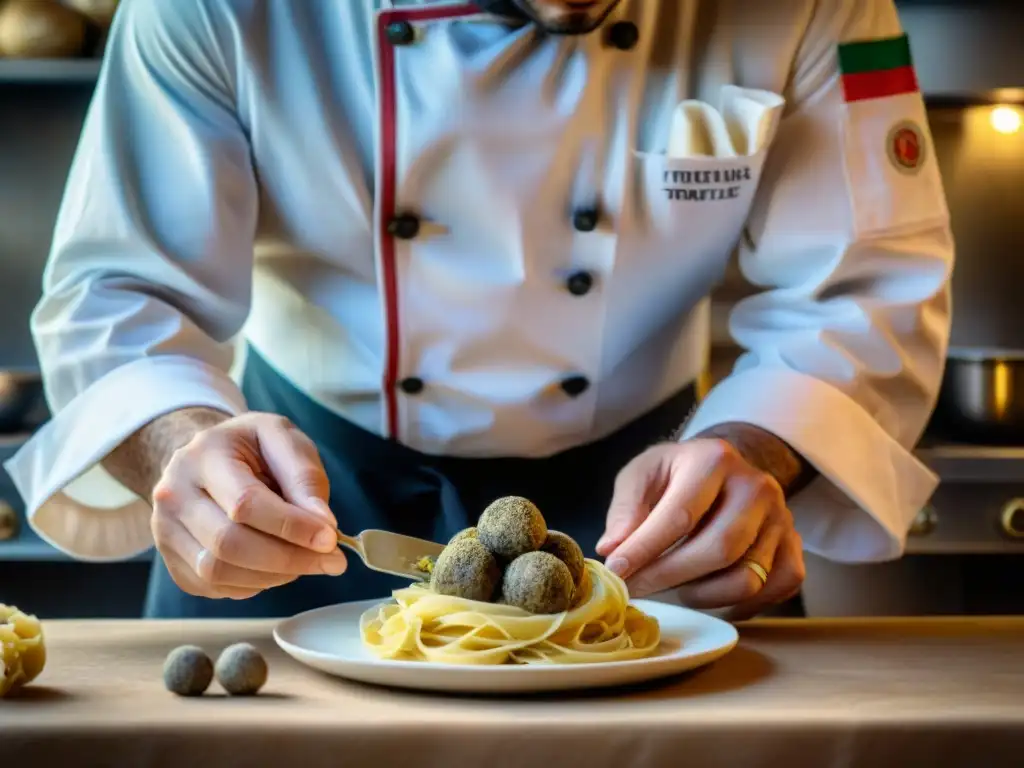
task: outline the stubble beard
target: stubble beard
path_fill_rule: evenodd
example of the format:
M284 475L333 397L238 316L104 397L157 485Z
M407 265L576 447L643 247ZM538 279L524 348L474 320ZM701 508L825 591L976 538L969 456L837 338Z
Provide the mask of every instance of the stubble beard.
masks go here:
M600 27L617 5L619 1L610 2L604 7L595 11L570 11L554 19L537 7L535 0L513 0L514 4L551 34L566 35L580 35L587 34Z

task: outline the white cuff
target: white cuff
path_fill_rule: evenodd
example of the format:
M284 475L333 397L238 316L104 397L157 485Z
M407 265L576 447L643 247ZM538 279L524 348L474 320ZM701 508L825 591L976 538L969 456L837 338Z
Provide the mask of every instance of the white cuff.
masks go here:
M937 487L938 478L878 425L862 408L841 391L820 380L786 369L756 369L736 373L720 382L705 399L686 427L684 439L727 421L748 423L766 430L785 441L821 474L789 502L806 550L833 561L847 563L877 562L901 557L911 523Z
M44 541L78 560L100 562L129 559L153 547L149 521L151 510L148 502L133 495L98 467L98 463L132 433L161 415L187 407L209 407L236 415L246 411L245 401L237 385L223 371L193 359L174 355L137 360L111 371L79 394L39 431L4 466L24 500L30 526ZM105 501L122 496L115 505L90 503L74 498L67 486L87 473L107 475Z

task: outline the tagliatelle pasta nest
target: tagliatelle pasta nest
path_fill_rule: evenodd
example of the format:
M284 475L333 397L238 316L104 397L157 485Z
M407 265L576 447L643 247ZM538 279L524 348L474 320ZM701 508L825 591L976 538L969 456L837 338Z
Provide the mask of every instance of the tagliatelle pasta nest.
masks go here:
M619 577L594 560L584 562L589 574L589 593L573 609L553 615L536 615L512 606L481 602L436 594L425 585L416 585L393 592L394 601L367 610L361 618L361 633L364 644L377 658L465 665L526 664L572 664L632 660L656 654L661 639L658 621L630 604L626 585Z
M26 685L38 677L43 670L46 660L46 651L41 622L34 616L23 613L15 607L0 604L0 698Z

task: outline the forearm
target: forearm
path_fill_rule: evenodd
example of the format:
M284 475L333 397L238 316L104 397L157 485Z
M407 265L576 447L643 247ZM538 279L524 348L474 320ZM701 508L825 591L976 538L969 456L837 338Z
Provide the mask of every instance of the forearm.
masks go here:
M771 433L750 424L733 422L720 424L709 428L698 434L696 438L714 438L724 440L733 446L748 463L773 477L779 484L788 498L803 489L816 475L814 468L781 439Z
M143 499L151 500L153 490L175 451L185 445L199 433L230 418L229 414L213 409L200 407L178 410L159 417L131 435L102 460L102 465L114 478Z

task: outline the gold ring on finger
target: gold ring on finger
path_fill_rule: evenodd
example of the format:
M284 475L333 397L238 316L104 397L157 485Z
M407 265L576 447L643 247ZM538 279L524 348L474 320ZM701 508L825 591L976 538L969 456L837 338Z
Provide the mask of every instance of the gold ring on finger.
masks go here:
M742 564L752 571L759 579L763 586L767 583L768 577L768 573L762 565L754 560L746 557L742 562Z

